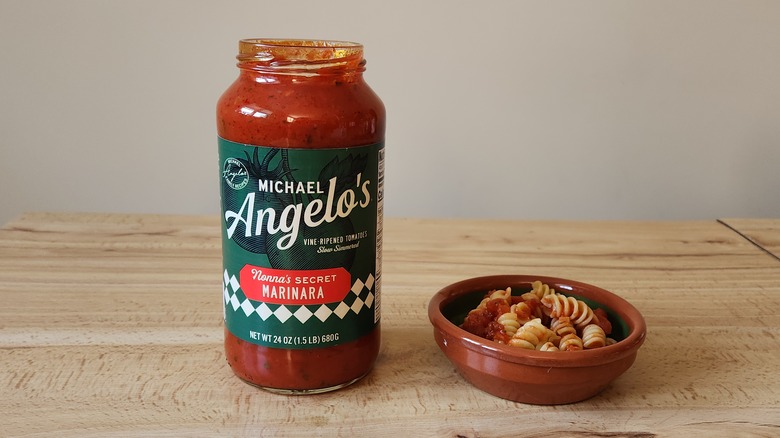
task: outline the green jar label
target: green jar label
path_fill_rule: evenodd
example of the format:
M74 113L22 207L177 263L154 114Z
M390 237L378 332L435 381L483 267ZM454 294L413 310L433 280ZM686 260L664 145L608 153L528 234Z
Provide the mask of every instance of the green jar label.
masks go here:
M238 338L260 345L287 349L320 348L351 341L371 331L379 323L380 313L384 144L334 149L290 149L241 144L218 138L221 176L224 322L228 330Z

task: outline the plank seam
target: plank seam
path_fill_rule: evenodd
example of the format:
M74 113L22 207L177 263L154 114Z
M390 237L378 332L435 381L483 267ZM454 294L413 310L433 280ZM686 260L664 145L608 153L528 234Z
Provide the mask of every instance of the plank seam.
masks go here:
M717 222L726 227L737 234L750 243L771 257L780 262L780 257L776 255L762 246L756 241L745 234L741 232L724 221L720 219L717 219Z

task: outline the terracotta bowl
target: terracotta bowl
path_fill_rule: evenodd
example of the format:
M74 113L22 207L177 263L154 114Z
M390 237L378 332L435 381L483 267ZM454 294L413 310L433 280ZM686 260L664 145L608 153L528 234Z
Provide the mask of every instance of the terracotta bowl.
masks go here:
M646 324L638 310L622 298L601 288L579 282L550 277L522 275L501 275L468 279L447 286L434 295L428 306L429 318L434 327L434 337L440 348L464 378L476 387L495 396L522 403L549 405L578 402L596 395L632 366L646 335ZM539 280L560 293L578 298L593 307L599 307L605 310L613 327L611 337L619 342L604 347L581 351L543 352L506 345L471 334L459 327L467 313L477 306L487 291L511 287L513 295L519 295L530 290L533 280Z

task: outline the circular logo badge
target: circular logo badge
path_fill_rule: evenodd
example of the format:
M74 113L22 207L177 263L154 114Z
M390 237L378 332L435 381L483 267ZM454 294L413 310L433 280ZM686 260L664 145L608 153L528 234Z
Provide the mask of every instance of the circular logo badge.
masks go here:
M249 175L246 167L241 160L234 158L229 158L225 160L223 167L223 178L230 187L236 190L240 190L247 186L249 179Z

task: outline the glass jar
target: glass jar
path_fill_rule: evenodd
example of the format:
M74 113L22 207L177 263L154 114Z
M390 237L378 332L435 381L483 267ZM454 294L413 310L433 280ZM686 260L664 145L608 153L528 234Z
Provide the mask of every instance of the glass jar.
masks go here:
M363 79L363 45L349 42L303 40L251 39L239 41L238 77L217 102L217 113L222 214L223 288L226 358L237 377L269 391L291 394L316 393L339 389L360 379L372 369L380 346L380 314L385 112L383 104Z

